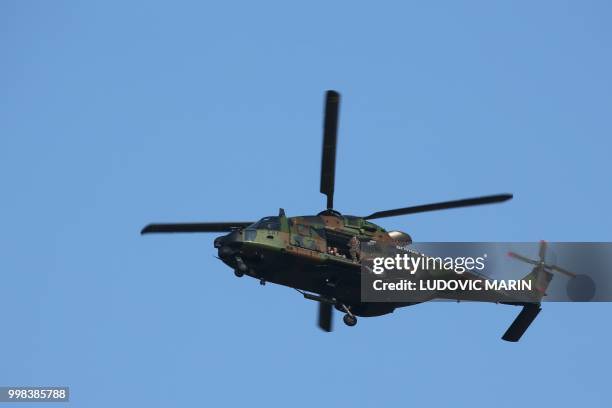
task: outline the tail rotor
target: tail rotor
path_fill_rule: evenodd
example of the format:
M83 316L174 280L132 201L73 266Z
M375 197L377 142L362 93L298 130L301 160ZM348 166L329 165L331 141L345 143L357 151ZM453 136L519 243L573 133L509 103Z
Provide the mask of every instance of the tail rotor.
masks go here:
M542 275L546 275L546 281L550 282L554 274L558 273L566 276L570 279L567 285L566 289L568 297L573 301L589 301L594 297L595 291L595 284L589 276L581 274L577 274L556 265L546 263L546 258L548 247L547 241L542 240L540 242L537 260L512 252L508 252L508 256L518 260L535 266L533 272L537 282L541 280ZM545 287L540 289L545 289Z

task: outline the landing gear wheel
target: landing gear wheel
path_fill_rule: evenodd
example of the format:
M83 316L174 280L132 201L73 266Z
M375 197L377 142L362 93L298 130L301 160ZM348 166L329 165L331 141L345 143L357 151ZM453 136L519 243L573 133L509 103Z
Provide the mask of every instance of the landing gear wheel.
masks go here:
M236 277L240 277L244 276L244 273L240 271L237 268L236 270L235 268L234 273Z
M260 279L259 283L261 283L259 284L263 286L267 283L266 282L264 279Z
M348 326L351 327L356 325L357 323L357 318L348 314L345 314L343 318L344 323Z

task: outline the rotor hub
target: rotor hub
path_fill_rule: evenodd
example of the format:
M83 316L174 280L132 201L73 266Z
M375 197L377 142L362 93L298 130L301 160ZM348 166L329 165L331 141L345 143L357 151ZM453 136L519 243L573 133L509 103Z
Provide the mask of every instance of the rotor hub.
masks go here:
M333 209L327 209L322 211L317 214L319 216L329 216L342 217L342 214L339 212Z

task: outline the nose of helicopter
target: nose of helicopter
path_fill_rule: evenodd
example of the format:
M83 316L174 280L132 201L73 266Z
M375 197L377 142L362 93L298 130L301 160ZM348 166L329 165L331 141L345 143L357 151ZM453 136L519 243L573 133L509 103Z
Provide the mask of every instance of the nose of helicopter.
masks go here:
M219 257L222 258L226 258L234 255L239 252L240 246L242 241L240 231L233 231L226 235L218 237L214 240L214 247L218 249Z
M227 265L234 268L236 276L241 276L248 272L248 267L242 258L241 251L243 240L241 231L237 230L226 235L218 237L214 240L214 245L218 250L218 257Z

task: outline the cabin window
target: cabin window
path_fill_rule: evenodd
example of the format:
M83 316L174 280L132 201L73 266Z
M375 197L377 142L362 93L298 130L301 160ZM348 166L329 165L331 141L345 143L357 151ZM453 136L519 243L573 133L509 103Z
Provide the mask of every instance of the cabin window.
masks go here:
M247 241L254 241L256 237L257 233L257 230L253 228L250 227L244 230L244 240Z
M341 257L350 259L349 246L349 240L353 237L351 236L336 232L326 231L327 245L327 250L330 254Z

